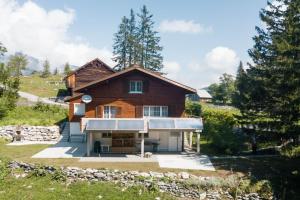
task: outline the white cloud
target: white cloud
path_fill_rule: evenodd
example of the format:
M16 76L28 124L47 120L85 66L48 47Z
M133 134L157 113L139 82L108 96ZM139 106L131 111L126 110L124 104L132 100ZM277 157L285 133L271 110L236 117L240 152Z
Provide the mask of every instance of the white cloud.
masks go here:
M234 73L238 65L239 61L240 60L235 51L229 48L220 46L213 49L205 55L205 61L208 66L218 71L222 71L228 73Z
M172 32L191 33L197 33L210 32L212 31L212 27L205 27L202 25L191 20L187 21L188 20L164 20L160 23L159 28L159 30L162 32Z
M108 64L112 65L114 63L111 60L112 54L108 49L104 48L100 49L93 47L83 39L77 39L82 37L81 36L77 36L72 37L67 33L75 18L75 11L71 9L67 9L63 10L57 9L47 11L32 1L28 1L23 4L20 4L15 1L7 0L0 0L0 40L8 49L9 53L13 53L16 51L21 51L24 53L42 60L48 59L53 68L59 66L68 61L70 63L79 66L96 57L98 57Z
M181 68L178 62L170 61L164 61L163 66L164 64L163 73L166 73L166 76L170 78L176 78L181 69Z

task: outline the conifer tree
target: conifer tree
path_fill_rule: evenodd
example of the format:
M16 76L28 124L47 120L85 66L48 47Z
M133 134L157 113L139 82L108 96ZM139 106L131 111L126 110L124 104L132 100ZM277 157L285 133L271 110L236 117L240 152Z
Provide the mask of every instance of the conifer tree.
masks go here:
M50 65L48 60L45 60L44 64L43 65L43 71L41 75L41 77L46 78L50 76L51 75L50 70Z
M68 75L71 71L71 69L69 63L67 62L64 66L64 75Z
M59 73L58 68L55 68L53 72L53 75L58 75Z
M129 27L129 22L128 18L124 16L120 25L119 24L119 29L117 33L115 35L113 49L113 54L116 55L113 59L118 64L113 68L118 71L119 71L128 67L128 62L129 64L128 57L128 47Z
M273 123L269 124L273 130L294 136L299 133L300 106L300 55L299 51L300 47L300 1L296 0L276 0L268 4L268 8L261 10L260 17L265 26L262 28L256 27L257 35L253 38L255 43L254 47L248 51L254 63L247 71L247 75L251 88L249 110L252 116L261 117L272 119Z
M153 30L154 26L153 15L149 13L149 12L145 5L141 8L141 13L139 14L138 37L139 49L138 47L139 64L143 66L145 68L155 71L160 71L162 68L162 63L163 59L161 54L162 48L159 44L160 40L159 36L156 35L159 33Z

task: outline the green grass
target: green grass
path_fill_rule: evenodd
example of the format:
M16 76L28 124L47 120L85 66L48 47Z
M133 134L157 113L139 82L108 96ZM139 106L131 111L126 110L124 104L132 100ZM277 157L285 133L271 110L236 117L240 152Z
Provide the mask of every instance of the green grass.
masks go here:
M13 110L8 112L7 116L6 116L0 120L0 126L9 125L33 125L48 126L53 125L63 120L67 117L67 109L60 107L57 109L57 112L48 111L42 112L38 110L36 110L32 107L24 106L18 106Z
M84 200L88 199L117 200L138 199L143 200L154 199L159 196L162 199L172 199L171 197L165 194L154 192L149 191L142 187L143 186L129 188L123 191L121 187L111 183L107 183L99 182L97 183L79 182L68 185L62 182L53 181L50 177L46 176L47 177L35 177L16 179L12 177L7 177L2 181L0 181L0 189L1 199L5 200L16 199L14 200L23 199L37 200L50 199L69 199Z
M21 77L20 91L28 92L29 93L42 97L56 97L59 91L61 90L65 90L66 88L64 82L59 82L62 81L63 76L59 75L51 75L50 77L46 78L42 78L38 75L31 75L29 76ZM51 81L55 81L60 83L58 84L52 84Z

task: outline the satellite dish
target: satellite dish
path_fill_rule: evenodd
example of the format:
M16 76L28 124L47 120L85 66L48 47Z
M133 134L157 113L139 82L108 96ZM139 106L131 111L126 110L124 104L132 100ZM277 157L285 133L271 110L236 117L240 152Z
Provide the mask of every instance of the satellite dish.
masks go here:
M92 101L92 97L89 95L83 95L81 99L84 103L90 103Z

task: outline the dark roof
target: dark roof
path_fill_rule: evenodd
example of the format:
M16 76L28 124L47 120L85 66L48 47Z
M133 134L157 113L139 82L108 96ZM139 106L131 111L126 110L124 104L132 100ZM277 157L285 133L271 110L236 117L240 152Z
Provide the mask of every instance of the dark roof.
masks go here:
M120 76L129 72L136 70L149 75L153 77L157 78L164 81L181 88L192 93L196 93L197 92L196 89L189 87L177 82L162 76L156 72L151 71L143 68L137 65L134 65L130 67L121 71L113 73L114 74L109 75L98 80L93 81L80 87L74 89L74 91L80 92L81 90L89 87L96 84L110 79L115 77Z
M64 79L70 76L80 70L86 67L94 62L97 62L101 64L107 69L112 72L116 72L114 70L101 60L98 58L93 59L92 61L88 62L82 66L71 72L67 75L64 77Z

